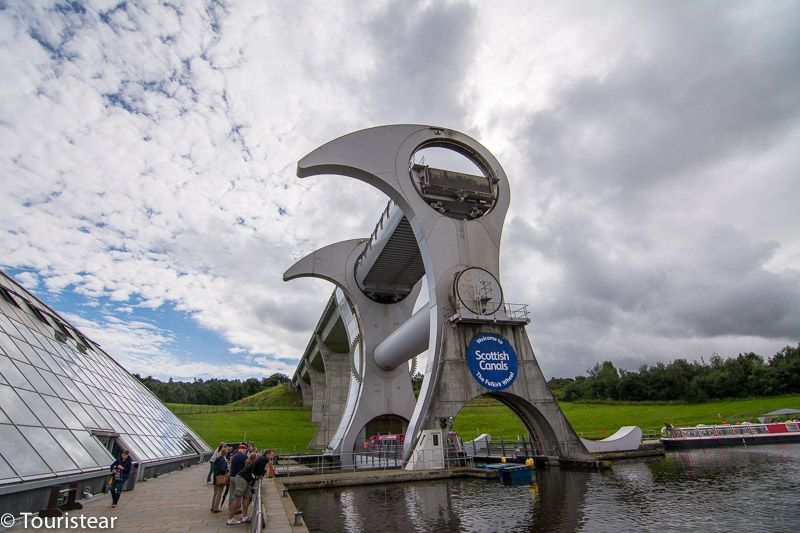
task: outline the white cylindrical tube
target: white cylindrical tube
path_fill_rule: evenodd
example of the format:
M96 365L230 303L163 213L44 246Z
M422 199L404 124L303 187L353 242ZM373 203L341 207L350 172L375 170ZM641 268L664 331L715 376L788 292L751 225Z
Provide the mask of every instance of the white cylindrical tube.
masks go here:
M426 305L409 318L379 344L374 351L374 360L379 367L385 370L392 370L428 349L430 322L430 307Z

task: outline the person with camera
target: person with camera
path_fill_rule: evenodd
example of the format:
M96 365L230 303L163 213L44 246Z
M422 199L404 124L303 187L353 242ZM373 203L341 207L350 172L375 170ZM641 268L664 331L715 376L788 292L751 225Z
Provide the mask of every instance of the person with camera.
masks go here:
M132 461L127 450L122 450L120 456L111 466L112 480L111 487L112 503L111 507L113 508L117 506L121 493L123 487L129 475L132 468Z

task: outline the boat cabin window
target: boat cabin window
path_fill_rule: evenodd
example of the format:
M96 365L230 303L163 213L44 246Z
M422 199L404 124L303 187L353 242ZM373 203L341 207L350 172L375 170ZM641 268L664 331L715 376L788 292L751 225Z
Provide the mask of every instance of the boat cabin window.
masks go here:
M800 431L800 426L797 424L786 424L787 430L793 432Z
M682 436L685 437L697 437L698 433L696 429L692 429L684 428L685 429L681 429Z
M735 426L737 427L733 427L733 433L737 435L743 435L748 434L750 433L748 427L749 426Z
M713 428L698 428L698 432L700 436L711 436L715 433L713 433Z
M757 434L761 434L768 433L766 426L760 425L754 425L750 426L752 433Z
M718 426L717 428L716 426L716 431L717 435L731 435L732 433L732 428L729 426Z

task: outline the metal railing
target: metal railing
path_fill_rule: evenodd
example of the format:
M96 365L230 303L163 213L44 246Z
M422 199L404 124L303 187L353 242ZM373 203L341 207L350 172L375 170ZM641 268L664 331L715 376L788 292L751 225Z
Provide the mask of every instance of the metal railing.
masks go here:
M262 496L262 480L259 479L255 488L250 509L251 509L250 518L251 516L250 529L251 533L259 533L266 528L266 515L264 514Z
M479 314L470 309L469 307L459 300L456 304L455 314L449 318L449 322L489 322L511 324L526 324L530 323L532 319L527 304L519 304L503 302L494 313L483 313ZM472 306L475 309L483 309L479 302Z
M317 455L304 455L280 456L275 468L276 475L282 477L290 477L376 470L398 470L404 467L402 456L402 446L395 449L384 449L377 452L357 452ZM474 466L472 459L463 452L452 449L445 449L442 460L442 451L439 451L439 461L443 461L444 468L450 468L468 466Z
M549 455L557 455L558 449L557 443L552 443L552 445L543 447L531 440L527 439L519 439L509 440L502 438L494 440L490 439L470 441L464 443L464 449L467 455L471 457L510 457L525 458L534 456Z

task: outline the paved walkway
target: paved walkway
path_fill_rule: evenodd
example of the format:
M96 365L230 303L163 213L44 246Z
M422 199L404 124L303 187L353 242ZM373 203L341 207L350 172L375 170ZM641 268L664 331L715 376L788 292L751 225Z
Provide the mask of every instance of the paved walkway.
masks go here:
M117 517L112 531L144 533L212 532L243 533L250 530L250 524L226 526L227 510L220 513L213 513L209 510L214 487L206 482L209 464L205 463L158 477L145 482L137 482L133 491L122 492L118 508L110 508L111 500L110 495L103 495L84 503L83 511L72 511L69 515L78 515L102 517ZM295 508L290 498L281 498L283 487L273 479L265 479L262 484L262 496L267 525L264 531L280 533L307 533L306 526L292 526ZM50 531L66 532L75 530L63 529Z

